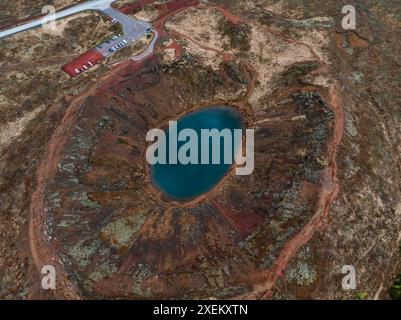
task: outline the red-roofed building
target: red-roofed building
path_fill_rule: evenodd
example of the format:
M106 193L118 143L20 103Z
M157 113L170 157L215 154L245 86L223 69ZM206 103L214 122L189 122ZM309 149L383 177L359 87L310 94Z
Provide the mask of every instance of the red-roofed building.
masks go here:
M71 62L67 64L62 67L62 70L68 74L72 77L75 77L84 72L90 69L96 65L101 63L105 58L100 52L95 49L93 49L78 57Z

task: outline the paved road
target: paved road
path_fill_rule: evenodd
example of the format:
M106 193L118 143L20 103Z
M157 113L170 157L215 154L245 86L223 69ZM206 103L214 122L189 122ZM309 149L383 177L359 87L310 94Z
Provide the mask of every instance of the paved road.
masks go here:
M136 41L140 38L145 36L148 30L153 30L151 25L144 21L134 19L120 12L120 11L110 7L102 10L103 13L116 20L122 25L124 36L112 41L108 41L111 43L103 43L95 49L100 52L103 56L107 57L113 54L109 50L117 44L122 42L122 40L126 40L128 44Z
M54 14L54 19L59 19L76 14L77 13L88 10L98 10L102 11L110 7L111 3L115 2L117 0L92 0L85 2L64 10L59 11ZM0 32L0 40L15 34L35 28L43 26L44 17L39 19L35 20L25 24L9 29Z
M141 61L152 54L153 54L155 45L157 40L159 36L158 32L155 30L153 30L154 36L153 34L153 38L150 44L141 54L131 57L131 60L138 62Z
M111 7L111 5L115 0L91 0L55 13L53 18L56 20L87 10L95 10L100 11L122 25L123 33L121 37L114 39L110 39L106 42L96 47L96 50L105 57L108 57L120 50L125 46L145 36L149 31L153 32L153 38L148 48L139 55L132 58L135 61L139 61L153 53L154 47L158 37L157 31L152 28L152 25L144 21L134 19L122 13L118 10ZM41 18L25 24L6 30L0 32L0 40L21 32L42 26L44 18ZM124 45L118 48L114 47L118 44L122 44L124 39L126 41Z

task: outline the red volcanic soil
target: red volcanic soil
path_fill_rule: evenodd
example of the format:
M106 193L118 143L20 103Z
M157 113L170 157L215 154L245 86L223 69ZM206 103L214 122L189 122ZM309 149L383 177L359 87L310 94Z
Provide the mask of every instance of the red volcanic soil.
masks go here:
M298 78L286 82L299 85L279 88L270 99L276 104L254 116L247 102L256 84L255 71L252 66L239 60L241 77L231 78L223 66L216 72L191 61L179 68L160 64L157 56L151 56L145 62L124 62L83 96L72 103L50 141L38 169L38 177L30 208L30 240L32 255L38 270L45 263L54 263L60 277L56 295L62 297L154 298L269 297L277 279L300 248L321 228L338 190L336 155L344 127L342 110L337 86L327 92L319 87L302 85ZM255 174L245 177L229 176L211 192L189 203L176 203L163 196L151 183L143 157L147 146L145 139L148 129L164 126L170 119L216 102L231 105L243 113L249 125L258 122L255 138ZM160 15L155 21L158 30L163 31L163 24L169 16L200 2L178 0L156 5ZM231 96L241 90L246 93L235 101L214 101L215 94ZM260 122L256 120L273 118L278 114L286 120L304 115L305 121ZM329 161L327 168L310 160L325 155ZM318 67L313 72L325 72L326 65L314 53ZM304 44L272 31L289 43ZM241 21L229 15L230 22L237 23ZM306 155L299 154L298 149L308 150ZM53 198L57 197L63 206L55 204ZM239 82L237 78L248 79L247 83ZM235 60L230 55L225 62ZM175 32L176 38L185 36ZM290 77L300 77L295 73Z
M224 50L220 50L210 47L207 46L203 44L199 41L195 40L195 39L188 35L186 35L176 31L171 31L170 30L169 35L179 38L182 38L187 39L196 44L200 47L208 51L212 51L218 54L223 56L224 61L229 62L227 61L232 61L235 59L234 58L231 54L227 54Z
M163 26L168 18L186 9L191 7L196 6L199 4L199 0L175 0L177 1L172 1L165 3L160 4L156 4L155 7L158 11L159 12L159 16L153 21L152 20L152 25L159 31Z
M157 29L161 28L164 24L167 18L180 12L181 11L186 9L190 7L196 6L199 4L199 0L175 0L164 3L159 4L157 3L153 6L158 10L159 14L157 18L153 22L152 20L152 25ZM156 2L156 0L140 0L140 1L133 3L128 4L121 7L119 9L122 13L127 14L131 14L135 13L139 11L144 7L148 5L152 4Z
M272 272L278 276L282 276L288 263L303 245L309 242L315 232L323 227L326 219L328 218L330 212L330 208L337 195L339 190L339 186L337 178L337 164L336 159L338 147L342 139L344 131L344 114L340 102L340 93L338 87L334 85L330 90L330 104L336 115L336 118L334 124L334 135L328 146L329 162L329 167L323 171L320 181L320 187L321 185L319 200L316 213L308 224L304 228L301 232L288 242L287 242L275 264L274 271Z
M175 57L179 59L182 57L183 49L183 47L175 41L173 41L173 42L170 46L166 47L166 49L171 48L173 48L175 51Z
M162 4L156 4L155 6L159 13L158 17L152 23L154 27L158 30L161 36L167 35L163 27L163 26L167 18L175 14L192 6L195 6L199 4L199 0L177 0ZM85 72L101 62L104 58L96 49L92 49L76 58L71 62L63 66L62 70L72 77L75 77L84 72ZM143 0L138 2L122 6L119 10L120 11L125 14L131 14L141 10L144 6L149 5L155 2L155 0ZM175 55L178 59L182 54L182 47L175 43L171 47L175 48ZM84 68L85 65L87 67L82 71L77 72L75 71Z
M62 67L62 70L72 77L75 77L84 72L92 68L96 65L101 63L105 58L102 54L95 49L91 49L93 50L88 51L76 58L71 62L67 64ZM85 65L87 69L83 69L84 67ZM82 69L85 71L80 71L80 69ZM75 71L78 70L78 73Z
M193 297L193 289L197 296L206 297L221 294L225 297L237 296L247 292L253 294L261 284L273 284L266 280L266 275L278 275L298 249L320 225L317 221L326 214L335 193L322 192L323 207L313 216L309 215L316 203L314 197L305 197L304 182L300 168L304 158L295 158L291 139L281 139L283 133L296 139L314 125L310 123L296 129L292 124L264 124L256 136L255 175L248 177L228 177L219 187L198 201L186 204L175 204L157 193L146 174L142 159L146 148L145 137L147 129L160 126L190 106L181 103L195 98L198 86L203 87L198 81L195 88L188 87L184 72L163 73L158 67L157 58L153 56L144 64L126 63L84 97L77 100L70 108L49 144L48 149L40 166L40 174L31 204L31 240L32 252L37 266L49 261L65 261L56 265L60 275L60 295L71 297L87 292L90 296L144 298L151 291L150 297L159 298ZM327 112L319 94L299 92L301 100L279 110L291 117L302 111L324 120L323 112ZM294 205L301 204L305 209L295 225L289 211L278 195L283 192L297 197L291 201ZM52 237L59 239L55 242L43 238L43 231L50 212L53 225ZM295 237L288 242L274 244L276 238L289 227L293 228ZM58 194L63 204L62 208L53 207L48 199L51 194ZM133 234L120 244L119 237L125 233L124 222L128 221ZM73 287L64 268L81 280L79 288ZM265 256L278 256L272 269L265 269ZM231 86L224 81L224 87L216 82L212 87L221 92L229 90ZM298 180L301 192L297 195L297 188L292 190L289 182ZM100 251L76 251L77 245L87 249L101 247ZM281 170L263 170L268 162ZM74 223L67 228L63 226L74 216ZM82 254L88 254L89 266L82 258ZM287 228L275 229L274 224L282 224ZM93 284L84 279L96 278ZM275 198L266 193L267 187ZM305 142L297 140L296 147ZM224 76L223 70L216 74ZM253 88L252 80L248 85Z
M235 25L240 25L238 24L246 23L246 19L244 19L232 13L228 10L222 5L214 5L216 6L211 6L220 12L229 22ZM204 5L206 6L202 6L202 8L207 8L208 6Z
M229 220L234 226L234 227L238 232L241 238L244 239L255 231L263 223L263 219L255 213L247 212L239 212L231 209L226 206L221 205L217 200L211 200L211 202L225 218Z
M155 0L141 0L134 3L130 3L123 6L119 8L119 11L125 14L134 14L142 9L142 8L155 2Z

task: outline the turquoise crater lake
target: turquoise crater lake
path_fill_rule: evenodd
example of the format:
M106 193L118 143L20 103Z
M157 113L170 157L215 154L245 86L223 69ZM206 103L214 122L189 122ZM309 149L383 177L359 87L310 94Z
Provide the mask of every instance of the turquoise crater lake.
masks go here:
M199 164L188 164L184 165L179 162L176 164L170 164L169 157L167 151L167 164L155 164L150 167L150 172L152 181L157 188L171 200L182 201L188 201L198 197L212 190L225 176L230 170L234 161L235 155L239 146L234 146L234 139L231 140L232 153L230 156L232 159L231 164L224 164L224 139L220 139L220 164L212 164L212 144L210 139L209 148L209 154L210 160L209 164L201 164L201 130L206 129L210 130L215 129L221 131L225 129L229 129L234 137L234 129L244 129L242 115L232 107L224 106L213 106L190 113L177 120L177 128L178 134L181 130L188 129L195 130L199 138L198 153ZM169 129L165 129L167 150L169 150ZM177 142L178 149L187 142Z

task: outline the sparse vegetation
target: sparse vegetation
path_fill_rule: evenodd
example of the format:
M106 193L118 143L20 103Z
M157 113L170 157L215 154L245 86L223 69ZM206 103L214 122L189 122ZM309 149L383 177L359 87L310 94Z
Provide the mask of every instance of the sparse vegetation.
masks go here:
M369 299L369 297L368 293L364 292L359 292L355 295L355 299L358 300L365 300Z
M228 37L231 47L243 51L248 51L250 48L250 27L245 24L240 24L236 25L226 19L226 18L222 17L218 23L218 31L224 36Z
M398 274L393 284L389 290L389 294L392 299L395 300L401 300L401 274Z

